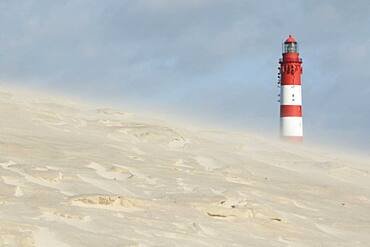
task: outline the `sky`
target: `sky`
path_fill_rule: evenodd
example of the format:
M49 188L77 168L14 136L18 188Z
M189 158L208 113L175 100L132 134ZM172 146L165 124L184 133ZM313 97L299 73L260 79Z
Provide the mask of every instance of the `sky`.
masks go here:
M281 43L290 33L298 40L303 61L303 106L305 138L319 143L330 142L370 152L370 0L347 1L343 0L252 1L246 0L61 0L0 0L0 80L4 83L35 88L43 88L88 99L110 102L122 106L133 105L155 112L163 112L183 118L197 119L235 129L246 128L261 132L278 133L279 111L277 80L278 60L281 56Z

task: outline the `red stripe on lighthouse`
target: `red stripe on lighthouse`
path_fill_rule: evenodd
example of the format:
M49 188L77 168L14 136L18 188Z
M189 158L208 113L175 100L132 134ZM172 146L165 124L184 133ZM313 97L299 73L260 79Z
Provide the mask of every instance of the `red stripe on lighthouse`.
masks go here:
M302 117L302 106L296 105L281 105L280 108L280 117Z

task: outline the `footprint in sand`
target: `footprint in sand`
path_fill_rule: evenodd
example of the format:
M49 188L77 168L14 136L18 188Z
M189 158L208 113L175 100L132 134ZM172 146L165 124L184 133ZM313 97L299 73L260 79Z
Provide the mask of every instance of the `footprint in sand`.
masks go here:
M90 174L77 174L77 177L84 182L92 185L106 192L123 195L132 196L136 194L129 190L125 184L119 181L129 180L131 184L132 183L136 184L140 187L151 187L154 185L158 186L157 178L153 178L147 175L140 172L136 169L126 167L121 165L115 164L108 168L101 165L93 162L88 165L87 167L94 170L98 177Z
M175 137L173 140L168 143L168 147L171 149L177 149L184 148L188 143L189 145L190 141L189 139L186 139L182 137Z
M185 163L183 159L181 159L177 160L174 164L174 166L178 167L189 168L194 169L194 167L189 165Z
M15 197L22 197L24 195L22 190L20 186L17 186L14 194Z
M87 167L92 169L100 176L107 179L117 180L121 180L120 181L128 179L132 177L133 175L129 170L122 167L116 166L114 165L109 168L108 169L98 163L92 162Z
M20 197L24 195L21 187L24 185L24 184L19 177L9 176L1 176L2 180L5 184L10 185L15 187L14 196L16 197Z
M200 236L209 237L215 237L217 234L215 230L210 227L206 226L203 224L194 222L192 225L192 227Z
M138 179L142 181L142 185L161 185L159 184L158 183L158 178L154 178L148 175L143 173L138 171L140 170L129 167L131 168L121 165L115 164L116 169L121 169L129 171L132 176L133 179Z
M7 180L11 184L15 186L22 186L24 183L23 179L28 182L36 184L42 186L57 189L62 193L68 195L69 193L63 191L60 187L61 180L63 179L63 173L56 169L51 170L46 167L41 167L29 168L26 166L17 165L15 162L9 161L10 162L0 163L0 167L15 173L21 176L22 180L12 181ZM19 196L23 195L19 187L15 192ZM26 168L28 171L26 172Z
M255 218L255 214L254 209L246 205L248 204L243 200L239 200L229 199L228 200L224 200L209 204L201 204L195 205L195 208L199 210L210 217L217 219L222 219L243 218L251 218L249 219Z
M190 193L195 191L196 190L197 186L195 186L188 184L184 182L184 179L180 178L176 178L176 182L178 186L179 187L186 193Z
M92 217L88 216L84 216L76 214L69 213L67 212L57 211L54 209L49 209L45 208L43 209L42 210L42 214L40 218L47 221L56 221L66 223L72 225L78 226L81 223L86 222L90 222Z
M129 155L128 158L129 158L136 161L145 161L145 159L141 157L133 155Z
M85 207L92 208L109 210L116 211L123 211L130 212L139 211L143 210L151 205L151 202L140 199L130 197L126 197L117 195L82 195L84 196L72 197L70 200L71 205L81 207Z
M227 198L229 199L222 200L214 203L208 204L201 204L195 205L195 208L199 210L208 216L217 219L238 219L242 218L253 219L260 219L272 221L282 221L280 217L273 211L260 205L256 205L251 203L244 199L238 198Z
M214 160L210 158L201 156L197 156L199 157L195 157L196 162L207 171L212 171L214 170L222 167L223 166L219 164Z
M226 181L233 183L245 185L252 185L257 183L254 181L247 180L237 176L232 176L230 175L225 178Z
M187 173L191 173L194 169L194 167L184 162L184 160L180 159L178 160L174 163L173 164L175 170L182 171Z

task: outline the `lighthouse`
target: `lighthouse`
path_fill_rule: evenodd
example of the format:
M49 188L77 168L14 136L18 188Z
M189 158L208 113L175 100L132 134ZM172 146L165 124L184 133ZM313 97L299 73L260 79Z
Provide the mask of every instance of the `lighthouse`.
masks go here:
M290 35L284 42L282 48L282 57L279 61L279 78L278 83L280 87L280 134L282 139L294 142L302 142L303 140L302 102L302 89L301 84L302 64L302 60L299 56L298 49L298 44L294 37Z

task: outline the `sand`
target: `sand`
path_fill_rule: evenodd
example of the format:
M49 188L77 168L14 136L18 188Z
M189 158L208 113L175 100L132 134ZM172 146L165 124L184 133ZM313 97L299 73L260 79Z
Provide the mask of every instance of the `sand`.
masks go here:
M101 108L56 97L4 89L0 89L0 246L14 247L27 246L54 247L83 246L95 247L122 246L132 247L159 246L292 246L296 247L329 246L370 246L370 160L353 156L341 157L334 152L320 151L302 146L291 146L248 133L240 133L196 127L181 127L177 124L108 108Z

